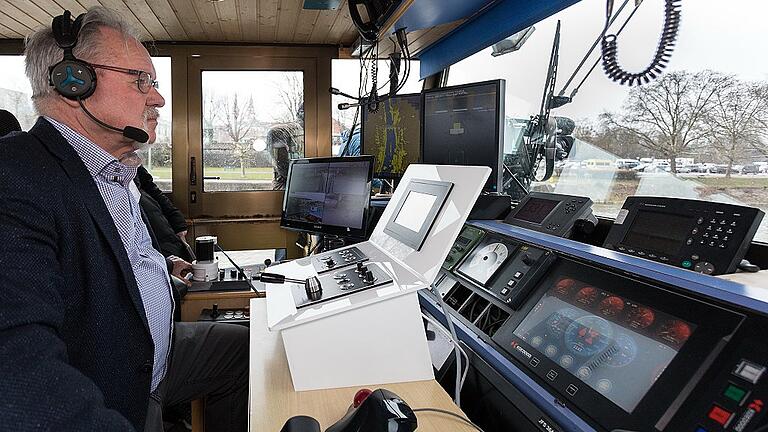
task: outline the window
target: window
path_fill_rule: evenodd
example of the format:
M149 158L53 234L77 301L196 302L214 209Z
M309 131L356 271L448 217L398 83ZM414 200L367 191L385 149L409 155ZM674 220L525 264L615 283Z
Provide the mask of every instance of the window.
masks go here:
M341 103L354 103L355 101L339 95L332 95L332 155L339 155L344 148L345 140L349 137L349 133L356 116L357 108L350 108L342 111L337 107ZM361 65L358 59L333 59L332 64L332 86L347 94L357 97L359 93ZM399 94L418 93L422 90L422 84L419 80L419 61L415 60L411 62L411 71L405 85ZM379 87L386 85L380 90L380 94L388 93L389 61L378 61L378 67L379 71L378 76ZM370 92L370 78L366 86L365 93ZM356 125L361 121L361 115L357 113ZM354 141L356 133L350 138Z
M23 130L29 130L35 123L37 116L32 105L31 98L31 87L24 71L24 57L19 55L18 56L8 55L0 55L0 70L2 70L2 81L0 81L0 108L8 111L16 116Z
M139 152L142 158L144 167L152 174L155 184L164 192L172 192L172 177L171 173L172 163L172 105L171 82L171 57L151 57L157 74L156 78L160 84L158 90L165 100L165 105L159 109L160 114L156 131L157 138L154 144Z
M554 176L546 182L532 182L531 190L590 196L595 203L594 210L600 216L615 217L628 195L666 196L736 203L768 210L765 189L768 185L768 79L768 58L754 55L754 41L768 40L768 30L754 11L766 8L759 0L747 0L737 8L723 8L723 2L710 1L685 2L682 7L683 23L671 61L660 78L646 86L631 88L609 81L599 64L576 94L572 103L552 110L550 115L571 118L575 123L572 146L567 157L556 163ZM506 104L505 153L513 153L528 119L539 111L556 22L561 19L560 59L556 89L558 93L602 29L605 17L605 0L584 0L535 25L535 31L518 51L493 58L490 47L452 66L449 71L448 85L502 78L506 80ZM639 71L648 65L656 48L663 18L663 0L645 0L619 38L619 62L626 70ZM599 48L587 60L585 66L564 93L568 96L599 56ZM768 219L765 219L754 239L768 242ZM672 110L656 101L674 101L678 105L700 109ZM615 31L630 14L631 2L611 29ZM668 127L673 116L685 120L685 126ZM727 122L734 116L740 117L740 123Z
M202 89L203 103L202 127L204 192L279 190L284 189L290 159L304 157L304 77L302 71L202 71Z

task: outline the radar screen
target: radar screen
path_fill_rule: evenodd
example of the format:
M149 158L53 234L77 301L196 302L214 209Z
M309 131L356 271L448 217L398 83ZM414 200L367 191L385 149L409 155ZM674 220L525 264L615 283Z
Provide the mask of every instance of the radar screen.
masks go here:
M418 163L421 158L421 94L412 94L410 95L398 95L380 102L380 107L376 112L370 113L367 109L363 110L362 135L362 154L374 156L374 175L378 178L400 178L410 163Z
M489 236L479 243L475 248L465 259L459 267L457 271L461 274L483 286L494 276L501 267L514 253L518 245L510 241Z

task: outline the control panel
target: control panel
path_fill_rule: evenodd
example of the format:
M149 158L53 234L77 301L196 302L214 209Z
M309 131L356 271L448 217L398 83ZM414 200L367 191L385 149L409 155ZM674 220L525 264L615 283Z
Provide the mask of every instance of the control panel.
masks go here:
M764 216L762 211L755 208L705 201L660 197L628 197L614 223L604 243L606 248L702 273L715 275L733 273L744 256Z
M768 432L768 346L763 338L768 330L768 304L760 311L701 294L694 285L706 282L692 274L690 282L672 284L636 275L618 265L589 257L598 252L567 246L572 242L538 234L514 235L514 229L498 223L482 222L469 225L485 232L483 237L452 271L442 269L435 286L459 324L478 336L483 342L469 347L482 357L483 350L492 350L486 360L502 355L515 366L507 374L527 376L552 395L538 402L542 408L555 401L551 414L567 408L591 428L567 428L563 430L629 431ZM682 278L687 273L649 262L660 273L669 272ZM509 283L519 291L519 297L505 295L504 287ZM538 235L542 242L531 241ZM427 311L439 313L439 307Z
M523 198L519 204L508 214L505 223L561 237L569 237L575 227L590 232L598 223L591 210L592 203L591 199L586 197L537 192L531 192Z
M388 284L393 281L389 274L377 263L356 262L355 266L339 269L335 272L322 275L318 278L322 291L316 296L310 299L304 286L296 284L292 286L293 295L297 309L330 300L356 292Z
M364 262L368 260L367 256L355 246L327 252L318 255L312 258L312 263L315 270L319 275L339 268Z
M445 270L452 270L471 249L482 239L484 232L480 229L465 225L455 242L442 266Z

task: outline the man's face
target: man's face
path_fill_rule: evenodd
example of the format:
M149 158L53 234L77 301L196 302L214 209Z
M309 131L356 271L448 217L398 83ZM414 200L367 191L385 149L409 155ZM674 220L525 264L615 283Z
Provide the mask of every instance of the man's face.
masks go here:
M136 82L138 76L127 73L97 68L97 88L93 95L83 102L93 115L108 124L120 128L131 126L141 128L149 134L149 143L153 143L156 138L158 108L164 106L165 100L154 87L146 93L141 92ZM105 59L88 59L93 63L148 72L152 78L156 78L156 73L147 50L137 41L132 39L126 41L119 32L108 28L102 28L102 51L111 54ZM98 139L96 143L115 157L119 157L138 148L138 144L115 132L107 131L94 123L89 128Z

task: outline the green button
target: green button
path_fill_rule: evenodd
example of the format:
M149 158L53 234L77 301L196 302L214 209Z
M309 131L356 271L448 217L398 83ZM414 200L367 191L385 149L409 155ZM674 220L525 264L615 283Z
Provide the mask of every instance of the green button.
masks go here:
M682 266L686 268L688 268L692 267L692 262L689 260L685 260L682 262Z
M732 384L730 384L724 391L723 395L732 400L739 403L743 400L747 392L747 391L743 389Z

